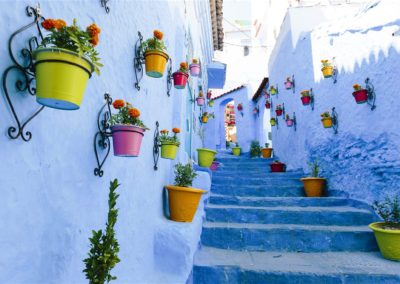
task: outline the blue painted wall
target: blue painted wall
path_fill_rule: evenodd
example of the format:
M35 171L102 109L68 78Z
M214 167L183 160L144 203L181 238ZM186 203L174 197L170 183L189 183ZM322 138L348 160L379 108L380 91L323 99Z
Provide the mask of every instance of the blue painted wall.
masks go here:
M187 90L181 91L173 89L169 98L166 94L166 78L155 79L144 76L140 93L134 89L133 58L138 29L147 38L151 36L153 29L162 29L170 56L173 60L173 70L178 69L179 63L186 60L189 45L188 34L192 37L193 55L200 58L205 65L211 61L212 52L211 31L208 1L189 2L179 1L109 1L110 14L106 14L99 1L80 0L68 1L40 1L42 14L49 18L62 18L70 24L75 17L83 28L95 21L102 29L98 49L105 67L101 71L101 76L94 76L89 82L81 109L73 112L46 109L26 127L34 134L29 144L19 140L10 140L5 133L8 127L15 124L5 100L0 101L0 128L3 134L0 138L0 154L2 158L0 179L2 191L0 214L2 229L0 233L0 283L88 283L82 272L84 266L82 261L87 255L91 230L104 228L107 211L108 184L111 179L118 178L120 183L118 206L120 210L116 230L121 250L119 255L121 260L113 272L118 278L118 283L185 283L192 267L192 258L198 243L201 229L203 210L201 205L192 224L177 223L167 220L163 214L163 186L173 181L173 164L178 161L185 162L202 142L198 136L199 124L194 125L191 154L184 151L185 139ZM96 164L93 148L93 138L97 128L96 123L97 112L103 103L104 92L110 92L114 99L121 98L131 102L142 111L141 118L150 129L144 137L139 158L121 158L110 155L104 167L105 173L102 178L95 177L92 172ZM35 1L0 1L0 22L2 27L0 51L0 62L2 70L11 64L7 49L8 38L17 29L32 20L25 15L25 7L36 3ZM156 120L160 122L160 128L180 127L182 144L176 162L160 159L159 170L153 172L153 133ZM35 99L25 94L12 93L18 115L24 118L37 107ZM210 188L210 176L202 171L193 186L206 189ZM32 34L30 29L15 41L15 50L21 49ZM192 85L195 90L200 83L205 89L208 84L205 77L200 80L194 79ZM197 118L199 112L198 107L192 117Z
M285 103L286 111L292 116L295 111L297 118L297 132L292 128L288 128L280 118L280 129L273 128L274 151L288 165L289 169L300 168L309 173L307 162L311 159L318 158L322 163L323 175L328 178L330 190L342 190L352 197L371 202L388 194L400 193L400 129L397 119L400 108L398 92L398 85L400 57L400 38L391 36L393 32L399 29L400 17L397 12L400 8L399 1L383 0L368 6L341 5L332 7L289 9L269 65L270 84L279 84L280 93L278 99L274 98L274 104ZM368 76L375 86L377 108L372 112L367 104L357 105L352 95L354 83L365 85L364 81ZM336 136L332 130L323 128L320 119L320 113L330 110L334 106L339 116L339 132ZM337 83L322 77L320 60L335 57L339 72ZM315 95L315 110L302 105L300 99L300 91L313 88ZM296 93L284 90L283 83L286 77L294 74L296 82ZM313 15L323 16L325 24L318 26L303 19L311 19Z

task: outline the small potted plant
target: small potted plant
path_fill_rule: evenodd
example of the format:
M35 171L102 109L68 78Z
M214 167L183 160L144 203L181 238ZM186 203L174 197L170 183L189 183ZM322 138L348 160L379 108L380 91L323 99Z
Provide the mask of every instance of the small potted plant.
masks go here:
M293 87L293 83L290 77L287 77L285 82L284 83L286 89L288 90L292 88Z
M283 110L282 105L278 104L280 105L277 105L275 111L277 116L281 116L283 112Z
M204 112L201 117L201 122L205 124L208 123L209 117L209 116L208 112Z
M199 148L197 149L198 155L198 162L199 166L209 168L214 160L215 156L217 152L213 150L205 148Z
M367 102L368 100L368 92L364 87L363 89L361 85L356 84L354 85L353 86L354 92L352 93L354 97L357 104L362 104Z
M75 19L71 26L67 26L63 20L46 19L42 23L43 28L51 33L42 40L42 45L33 52L33 57L35 68L36 92L36 100L39 104L56 109L67 110L79 110L88 80L94 71L99 74L99 69L102 65L100 62L99 55L95 48L99 41L100 28L95 24L90 25L84 30L80 29Z
M270 88L269 93L270 91L270 95L274 95L277 94L277 89L273 86L271 84Z
M324 128L331 128L333 125L333 120L329 112L325 112L321 114L322 119L321 120L322 123Z
M324 78L328 78L332 77L333 72L333 68L332 63L329 62L329 60L321 60L322 65L322 69L321 70L323 74Z
M310 90L305 90L301 92L301 100L303 105L309 105L311 103L311 99Z
M226 147L227 149L230 148L230 142L228 141L226 141Z
M212 92L213 91L209 90L207 92L207 99L210 100L212 96Z
M166 64L169 58L168 54L166 52L166 47L163 41L162 42L163 37L163 33L158 30L154 30L153 37L143 42L140 48L144 55L145 61L145 69L146 73L149 77L158 78L162 77L164 73Z
M287 127L292 127L294 124L294 119L290 118L289 114L286 114L285 120L286 122Z
M240 113L242 117L243 115L243 104L241 103L240 102L237 106L237 109Z
M400 261L400 202L399 197L389 198L391 197L386 197L384 201L380 202L375 201L374 208L378 214L383 220L383 222L376 222L369 225L370 229L374 231L375 236L378 246L383 257L390 260Z
M272 172L286 172L286 165L278 160L275 160L274 162L270 164L271 173Z
M214 160L211 165L210 168L212 171L216 171L217 170L220 163L218 161Z
M256 107L254 107L253 112L254 115L258 115L259 113L259 109L256 105Z
M194 77L198 77L201 71L201 68L199 64L198 65L198 60L196 59L192 59L192 62L189 67L190 69L190 75Z
M275 126L276 124L276 118L273 118L273 116L270 120L270 122L271 126Z
M269 93L265 90L263 91L264 95L264 97L267 101L270 97Z
M209 107L213 107L214 103L214 99L213 101L212 99L208 101L208 105Z
M180 143L178 137L176 135L180 133L180 129L176 127L172 129L173 135L169 137L169 131L165 129L160 131L161 156L162 158L174 160L176 156Z
M319 177L320 167L318 161L314 161L309 163L310 168L311 172L311 177L302 178L301 181L303 182L304 186L305 193L307 197L319 197L323 196L325 191L326 179L324 178Z
M241 152L241 148L240 148L238 143L236 141L235 147L232 147L232 151L233 155L238 156L240 156Z
M144 135L144 132L148 129L139 118L140 116L140 111L129 103L125 104L124 100L118 99L113 102L113 107L119 112L116 114L112 114L110 120L111 129L113 141L114 154L115 156L130 157L135 157L139 156L141 145L142 139Z
M180 65L180 69L177 71L173 73L174 87L177 89L184 89L186 85L187 81L187 80L189 76L187 72L187 63L185 62L181 62Z
M265 107L266 109L270 109L271 107L271 103L268 99L265 103Z
M203 96L203 92L201 91L199 91L198 98L197 96L196 101L198 106L203 106L205 102L205 100Z
M260 157L261 155L261 148L259 142L254 140L254 141L251 142L250 151L250 156L251 158L256 157Z
M265 143L265 148L262 148L261 150L263 158L271 158L272 154L272 150L274 149L270 148L269 147L269 143Z
M194 216L197 210L200 199L202 194L206 193L207 191L191 187L194 179L197 175L189 163L185 165L178 163L175 167L175 180L174 185L169 185L165 186L168 191L168 200L170 215L170 219L174 221L181 222L192 222Z

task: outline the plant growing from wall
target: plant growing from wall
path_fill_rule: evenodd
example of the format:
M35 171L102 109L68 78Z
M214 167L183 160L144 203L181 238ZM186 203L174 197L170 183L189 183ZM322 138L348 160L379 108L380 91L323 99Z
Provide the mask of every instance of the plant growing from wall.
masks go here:
M113 280L117 279L117 277L111 275L111 271L120 260L118 257L119 245L115 235L114 227L117 221L118 214L118 210L116 207L117 200L120 195L115 192L119 185L117 179L110 182L108 204L109 208L107 221L105 230L92 231L92 237L89 239L91 244L88 256L84 261L86 267L83 271L90 284L98 283L99 284L107 283Z
M260 157L261 155L261 148L259 143L260 142L255 140L251 142L250 151L250 157Z

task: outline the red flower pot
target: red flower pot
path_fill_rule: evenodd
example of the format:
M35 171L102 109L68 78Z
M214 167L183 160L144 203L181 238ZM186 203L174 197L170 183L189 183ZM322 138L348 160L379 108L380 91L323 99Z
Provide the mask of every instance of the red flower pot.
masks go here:
M281 116L283 112L283 110L276 110L276 114L277 116Z
M184 89L186 85L187 80L189 75L185 73L179 71L174 73L173 72L174 87L178 89Z
M311 102L311 97L309 96L303 96L302 95L301 100L304 106L305 105L309 105Z
M266 102L265 105L266 109L270 109L271 105L269 102Z
M368 93L366 89L363 89L353 92L353 95L357 104L361 104L367 102L368 100Z
M210 90L208 93L207 91L207 99L211 99L212 93Z
M285 172L286 170L286 165L283 163L272 163L271 165L270 163L271 172Z

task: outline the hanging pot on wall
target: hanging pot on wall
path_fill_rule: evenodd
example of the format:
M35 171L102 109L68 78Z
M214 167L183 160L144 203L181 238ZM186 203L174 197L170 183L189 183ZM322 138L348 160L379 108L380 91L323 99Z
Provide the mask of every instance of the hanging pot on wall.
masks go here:
M294 120L292 119L286 119L286 123L288 127L292 127L294 124Z
M149 50L144 53L145 63L145 69L146 73L149 77L158 78L162 77L165 70L165 67L169 57L167 53L157 50Z
M205 101L204 97L197 97L196 100L198 106L203 106L205 102Z
M328 78L332 77L333 71L333 66L325 66L323 67L322 67L321 71L322 71L324 78Z
M176 156L177 152L179 148L179 143L167 142L161 142L161 157L167 159L174 160Z
M178 71L173 73L174 87L177 89L184 89L186 85L187 81L187 80L189 76L188 74L180 71Z
M217 152L213 150L205 148L199 148L198 150L197 148L198 156L198 160L199 166L204 167L210 167L214 159Z
M287 90L291 89L293 85L291 81L287 81L285 82L284 83L285 87Z
M266 109L270 109L271 107L271 103L267 101L265 104Z
M203 121L201 122L205 124L208 123L208 118L209 120L208 116L202 116L201 120Z
M323 117L321 120L322 123L324 128L331 128L333 126L333 122L332 117Z
M279 116L281 116L283 112L283 110L281 109L276 109L275 112L276 110L276 115Z
M352 93L354 97L357 104L362 104L367 102L368 100L368 93L366 89L360 89L362 90L358 90Z
M275 118L271 118L270 121L271 126L275 126L276 124L276 119Z
M130 157L135 157L139 156L143 136L144 136L145 129L137 126L129 125L113 125L111 129L113 141L114 154L115 156Z
M94 70L94 66L89 60L84 57L79 56L79 54L68 50L57 48L39 48L34 51L33 56L35 63L36 95L36 99L39 104L49 107L64 110L76 110L80 108L81 102L86 88L87 82Z
M201 71L200 65L196 63L193 63L189 65L190 71L190 75L194 77L198 77Z

